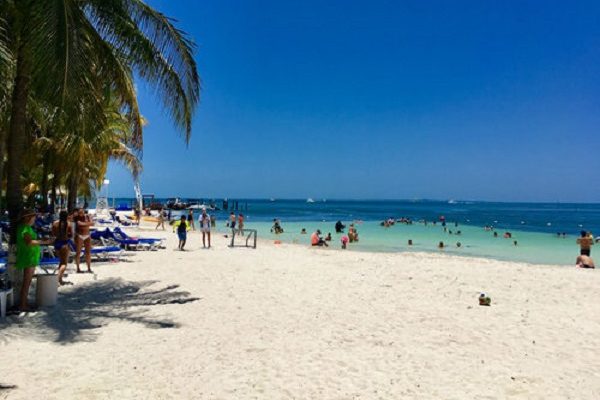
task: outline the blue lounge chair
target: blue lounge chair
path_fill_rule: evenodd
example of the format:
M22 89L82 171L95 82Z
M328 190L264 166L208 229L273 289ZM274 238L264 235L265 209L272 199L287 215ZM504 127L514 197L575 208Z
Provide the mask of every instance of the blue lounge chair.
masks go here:
M164 239L160 238L133 238L129 236L122 230L117 226L114 230L114 235L124 240L138 240L142 243L148 244L154 248L164 247Z

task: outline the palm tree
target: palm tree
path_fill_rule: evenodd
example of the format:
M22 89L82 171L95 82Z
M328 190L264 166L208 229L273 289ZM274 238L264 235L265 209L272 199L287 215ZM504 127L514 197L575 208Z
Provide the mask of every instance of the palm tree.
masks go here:
M132 78L133 72L154 87L159 100L187 141L190 137L193 111L199 99L200 83L193 55L193 44L182 31L178 30L170 19L150 7L141 0L0 0L0 15L4 16L7 28L5 37L0 40L13 57L14 77L11 83L10 117L7 139L7 202L13 223L22 203L21 172L25 141L28 135L27 115L29 98L40 99L60 109L62 114L71 117L85 107L88 119L100 122L104 119L102 91L109 86L119 98L122 110L134 124L133 142L142 145L141 120Z
M69 195L68 208L73 209L79 190L89 197L92 192L92 184L96 189L101 186L110 160L115 160L124 164L132 174L133 178L137 179L142 169L140 158L141 150L140 143L135 140L135 126L126 115L120 112L121 104L109 94L105 101L105 118L103 126L87 120L85 112L80 113L82 117L74 122L80 127L77 133L68 133L58 138L55 159L57 164L61 164L61 160L68 160L67 168L63 170L68 186Z

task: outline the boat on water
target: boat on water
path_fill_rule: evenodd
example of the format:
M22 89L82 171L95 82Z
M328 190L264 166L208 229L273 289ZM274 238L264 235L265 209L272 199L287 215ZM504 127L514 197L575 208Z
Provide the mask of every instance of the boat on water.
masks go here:
M314 203L315 201L311 198L309 198L305 201L308 203Z
M173 210L183 210L187 209L192 205L195 203L191 203L183 200L179 198L168 198L166 204L165 203L166 208Z
M215 206L214 204L207 204L201 203L203 204L193 204L186 208L189 210L200 210L204 209L213 211L218 210L220 210L220 208Z

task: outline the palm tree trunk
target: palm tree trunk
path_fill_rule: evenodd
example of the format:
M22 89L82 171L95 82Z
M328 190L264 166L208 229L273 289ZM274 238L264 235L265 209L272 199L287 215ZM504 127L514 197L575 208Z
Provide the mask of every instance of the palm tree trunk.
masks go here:
M4 158L6 147L6 133L4 129L0 129L0 212L4 212L4 199L2 193L4 188L3 183L4 179Z
M42 173L41 184L42 208L43 212L46 212L48 208L48 203L47 199L48 191L48 177L50 157L46 152L43 158Z
M50 198L51 204L51 210L53 213L56 208L57 187L58 185L59 180L58 171L57 172L55 168L52 180L52 185Z
M76 176L72 175L69 177L68 184L68 190L67 207L69 212L71 212L75 208L77 197L77 189L78 185L77 182L78 180Z
M11 224L11 240L14 244L16 227L22 206L22 185L21 180L22 162L25 148L27 129L27 121L26 117L27 101L30 84L30 78L29 73L30 69L29 62L24 46L20 46L17 56L16 69L16 74L13 91L12 98L11 116L7 141L7 151L8 155L7 164L7 206L9 213Z

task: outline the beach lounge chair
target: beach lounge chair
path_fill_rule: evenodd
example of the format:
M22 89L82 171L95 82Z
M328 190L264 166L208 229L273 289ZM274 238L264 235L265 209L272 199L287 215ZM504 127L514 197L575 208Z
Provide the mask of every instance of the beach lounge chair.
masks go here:
M92 240L99 240L103 237L106 238L110 238L112 237L112 233L109 228L107 228L103 230L94 230L90 233Z
M103 230L96 230L90 233L93 240L97 240L101 241L102 245L106 247L109 247L117 245L127 250L147 250L150 246L136 239L124 239L118 235L114 235L116 234L108 228L107 228Z
M96 246L91 248L91 254L96 260L100 260L115 259L120 260L124 253L124 250L118 246Z
M143 243L139 240L135 239L122 239L113 235L108 238L104 237L100 237L101 243L102 241L103 246L118 246L123 249L128 250L151 250L151 244Z
M114 228L114 235L124 240L138 240L142 243L145 243L151 245L152 249L159 248L163 248L165 247L164 243L165 239L163 238L137 238L131 237L118 227Z

